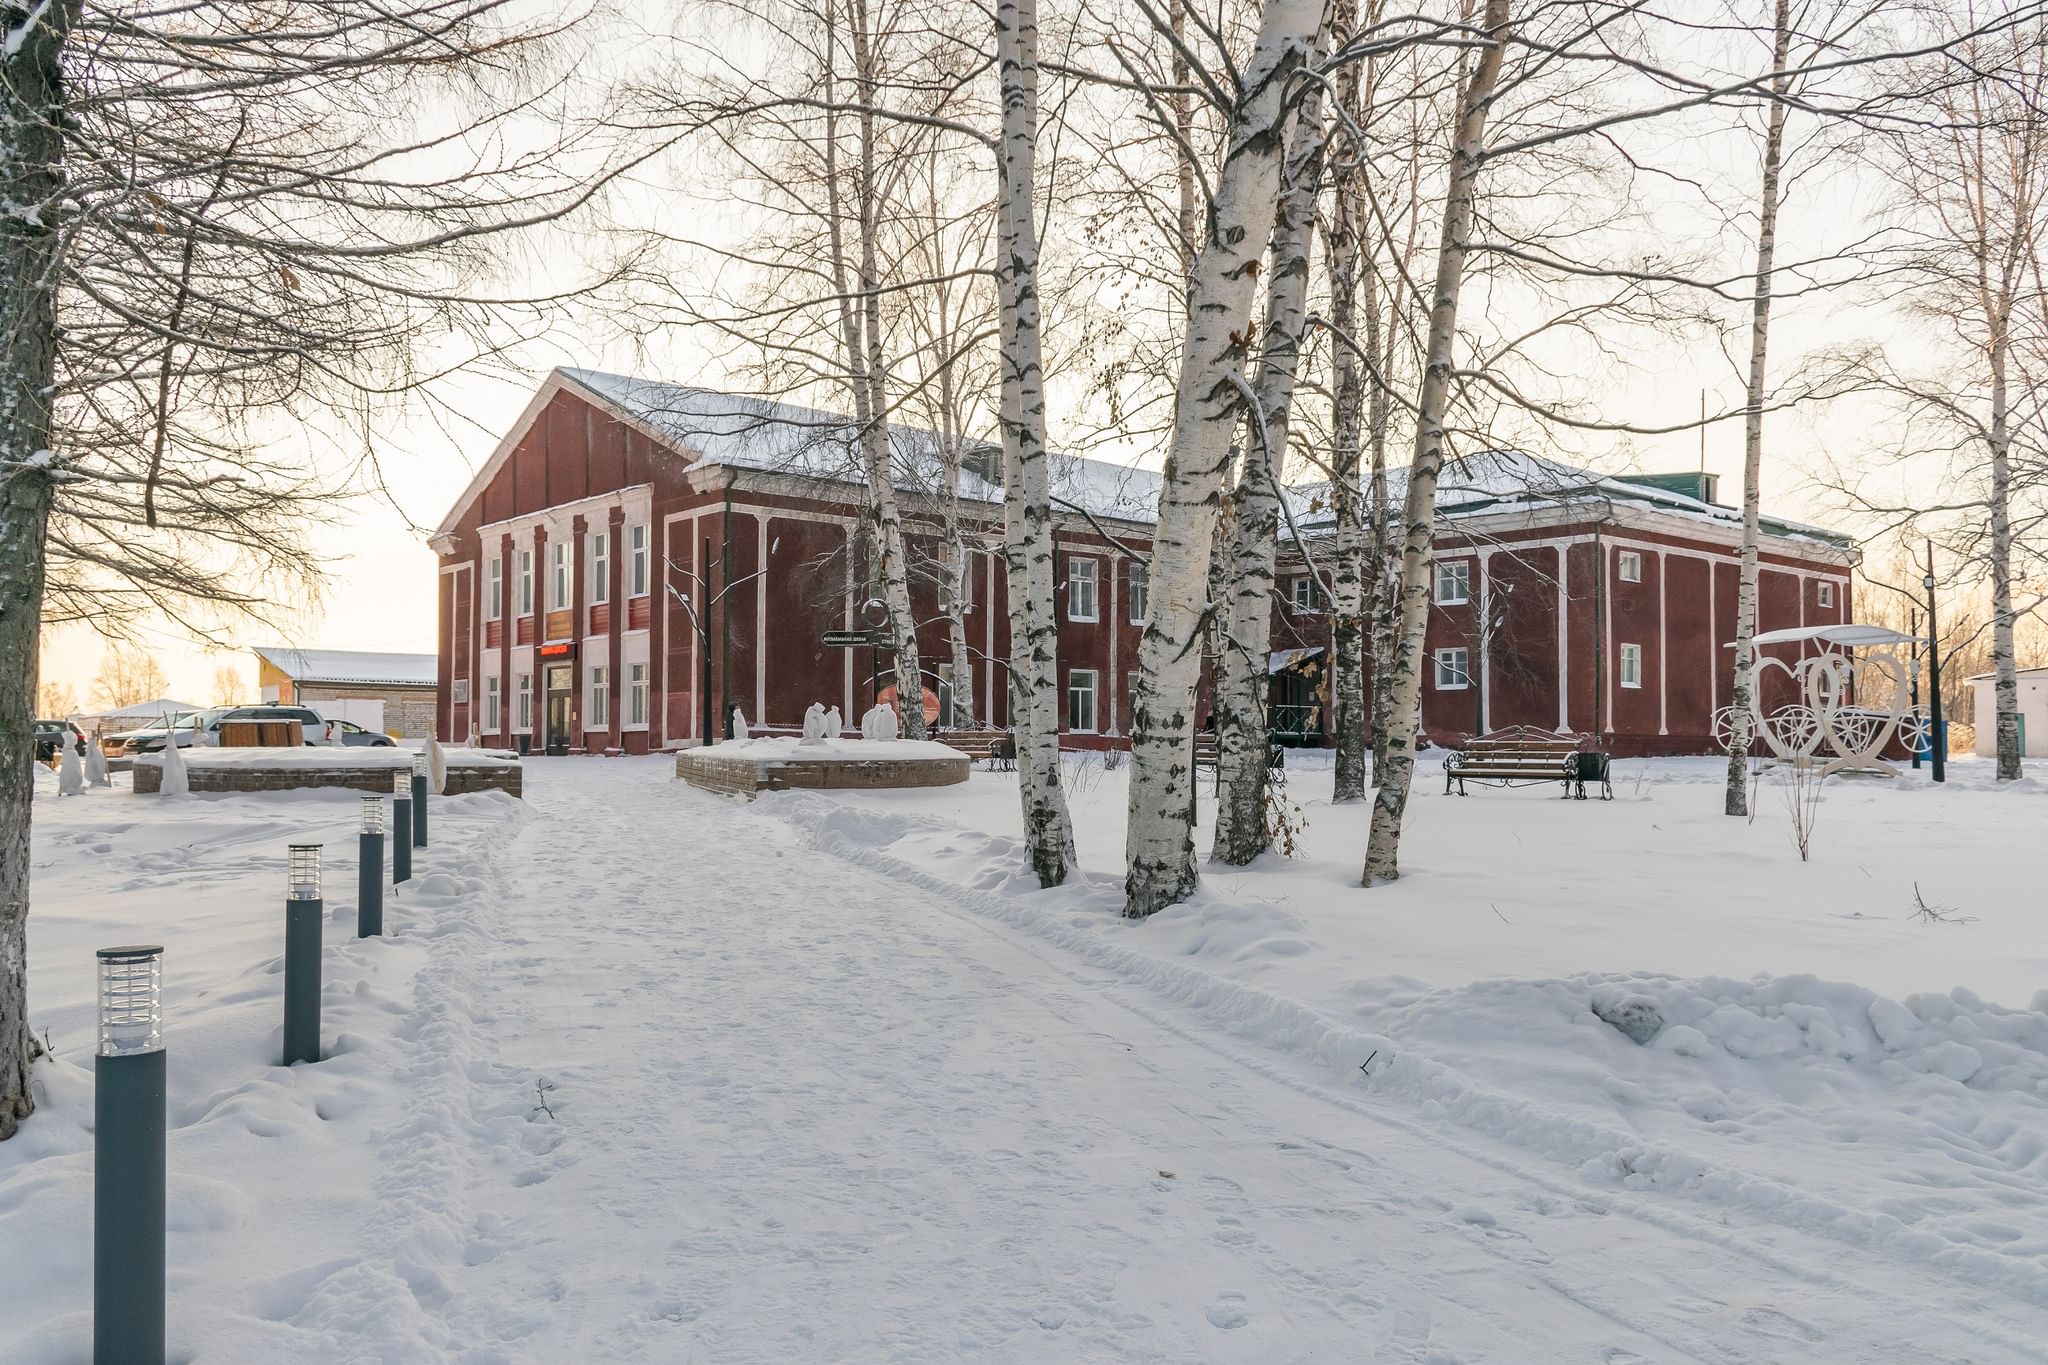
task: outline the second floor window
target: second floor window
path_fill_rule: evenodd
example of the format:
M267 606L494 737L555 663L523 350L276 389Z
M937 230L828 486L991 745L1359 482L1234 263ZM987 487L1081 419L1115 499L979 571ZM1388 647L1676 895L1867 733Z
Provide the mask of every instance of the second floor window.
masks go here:
M1318 610L1320 597L1317 580L1312 576L1301 576L1289 580L1289 599L1291 610L1298 614L1312 614Z
M502 614L503 594L503 562L501 557L493 556L487 561L486 582L486 620L499 620Z
M1436 687L1440 690L1460 690L1470 686L1469 663L1469 651L1465 648L1446 648L1437 650L1434 655Z
M1435 601L1442 605L1457 605L1469 602L1471 564L1468 559L1438 561L1436 568L1436 586Z
M1133 561L1129 568L1129 623L1135 625L1142 625L1146 623L1149 605L1149 569L1147 565Z
M565 610L570 606L571 583L571 545L565 541L558 541L550 547L551 552L549 610Z
M1817 601L1819 606L1825 608L1833 608L1835 601L1835 592L1833 583L1822 581L1817 586Z
M1621 551L1619 555L1618 575L1621 582L1636 583L1642 582L1643 557L1639 552Z
M1097 600L1097 561L1091 558L1069 558L1067 567L1068 616L1071 621L1094 621L1098 619Z
M591 537L591 581L590 602L603 603L609 601L609 530L593 533Z
M630 527L628 534L629 556L629 595L637 597L649 593L649 527L642 524Z
M518 553L518 613L523 616L533 614L533 551L521 549Z

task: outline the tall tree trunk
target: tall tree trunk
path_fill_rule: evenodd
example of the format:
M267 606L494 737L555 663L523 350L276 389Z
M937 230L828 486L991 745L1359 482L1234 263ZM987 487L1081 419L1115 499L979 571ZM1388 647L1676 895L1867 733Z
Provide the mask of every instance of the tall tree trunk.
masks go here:
M53 426L49 400L56 380L56 301L60 247L55 201L62 187L64 104L62 61L66 42L79 13L78 0L65 0L28 13L18 4L7 15L8 44L0 58L0 189L10 210L0 217L0 298L4 298L4 359L0 359L0 628L0 1140L9 1139L34 1108L29 1079L33 1042L27 1015L26 920L30 897L30 830L33 793L33 714L46 569L46 529L52 501Z
M1126 914L1142 917L1187 897L1197 882L1191 820L1193 707L1201 670L1200 635L1212 608L1206 597L1218 501L1223 492L1233 430L1244 407L1240 392L1257 271L1274 220L1291 82L1322 23L1323 0L1269 0L1231 113L1226 153L1215 181L1205 240L1188 283L1188 317L1176 393L1174 427L1164 469L1150 574L1152 610L1140 643L1138 676L1133 689L1133 735L1127 841Z
M1369 272L1364 280L1366 357L1377 374L1368 403L1367 438L1371 476L1367 492L1369 553L1367 579L1370 593L1372 678L1371 711L1374 784L1380 782L1387 760L1397 596L1390 570L1391 517L1387 461L1392 402L1389 386L1390 356L1377 272Z
M1038 111L1037 0L998 0L995 21L1003 125L999 142L998 283L1001 313L1002 419L1005 471L1005 554L1011 634L1010 719L1017 738L1019 785L1027 855L1042 887L1062 884L1074 860L1073 832L1062 785L1059 758L1058 630L1054 610L1054 540L1046 441L1038 285L1038 244L1033 199Z
M957 414L953 366L950 360L943 363L938 378L942 474L942 549L940 609L947 623L954 725L970 724L973 712L973 671L964 618L971 604L969 577L971 561L962 527L959 494L961 468L966 443ZM939 336L951 336L943 290L937 299L940 313Z
M1445 426L1453 372L1457 311L1467 256L1488 111L1500 76L1510 15L1510 0L1487 0L1482 26L1488 35L1460 102L1460 114L1451 158L1427 341L1427 356L1416 409L1416 436L1405 501L1401 573L1400 628L1393 661L1386 766L1380 776L1363 872L1364 885L1397 879L1401 825L1412 784L1434 537L1436 487L1444 458Z
M2002 308L1990 318L1991 407L1989 433L1991 468L1989 506L1997 781L2016 781L2022 777L2012 583L2013 535L2010 508L2013 481L2009 397L2010 335L2010 293L2001 297Z
M1330 685L1335 756L1333 804L1363 800L1370 780L1366 759L1368 722L1365 699L1365 615L1368 603L1364 507L1358 482L1363 391L1356 337L1361 217L1361 181L1366 172L1366 151L1348 129L1361 125L1359 64L1353 61L1338 71L1336 97L1342 114L1331 137L1340 151L1333 168L1334 194L1327 243L1332 339L1332 457L1330 467L1330 495L1336 528L1333 551ZM1340 49L1355 30L1356 0L1341 0L1333 17L1333 45Z
M1760 495L1764 409L1768 376L1767 351L1774 279L1775 231L1781 197L1780 184L1787 107L1780 98L1769 105L1764 148L1752 307L1751 348L1746 394L1743 523L1727 770L1723 811L1729 816L1747 816L1747 768L1751 714L1755 704L1752 686L1759 581ZM1774 19L1773 71L1785 73L1791 40L1789 0L1777 0ZM1784 96L1790 79L1781 73L1772 83L1774 94Z
M1305 94L1289 139L1269 263L1268 303L1253 412L1234 502L1235 516L1227 544L1219 597L1227 595L1225 627L1216 678L1219 798L1212 857L1229 865L1246 865L1268 846L1265 815L1270 737L1268 705L1273 584L1280 512L1279 481L1285 467L1291 409L1306 321L1316 205L1325 140L1321 122L1320 85Z

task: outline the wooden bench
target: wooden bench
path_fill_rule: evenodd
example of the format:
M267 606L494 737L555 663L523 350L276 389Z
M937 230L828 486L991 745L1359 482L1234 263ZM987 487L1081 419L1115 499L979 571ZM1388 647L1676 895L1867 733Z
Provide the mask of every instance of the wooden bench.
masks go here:
M1220 783L1220 741L1217 732L1210 730L1196 732L1193 743L1193 765L1197 773L1206 768L1216 771ZM1285 757L1285 746L1269 742L1267 761L1269 781L1276 785L1286 785Z
M1586 800L1585 784L1596 781L1602 789L1602 799L1613 799L1607 754L1587 750L1588 736L1561 734L1532 727L1514 727L1482 736L1470 736L1445 757L1446 795L1454 789L1463 797L1467 781L1506 787L1560 783L1563 797Z
M1008 731L991 730L959 730L935 732L933 738L976 761L987 763L991 771L1014 771L1016 752L1015 739Z

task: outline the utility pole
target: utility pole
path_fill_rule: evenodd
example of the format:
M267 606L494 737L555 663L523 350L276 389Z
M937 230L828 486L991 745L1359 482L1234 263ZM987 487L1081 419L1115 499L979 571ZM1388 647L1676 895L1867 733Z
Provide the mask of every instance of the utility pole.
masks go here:
M1926 571L1923 577L1923 586L1927 595L1928 633L1932 735L1930 747L1933 782L1945 783L1945 737L1940 682L1941 661L1939 652L1935 597L1936 581L1933 570L1933 548L1930 538L1926 543Z

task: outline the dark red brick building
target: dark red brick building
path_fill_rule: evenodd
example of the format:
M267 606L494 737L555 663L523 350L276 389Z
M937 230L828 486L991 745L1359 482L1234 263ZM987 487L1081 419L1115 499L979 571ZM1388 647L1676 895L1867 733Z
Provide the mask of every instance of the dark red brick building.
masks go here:
M823 644L825 632L860 628L869 577L858 525L864 486L846 419L797 407L587 371L553 371L430 540L440 559L438 733L514 747L645 752L722 735L727 701L756 725L794 728L814 700L856 717L889 680L886 658ZM1443 481L1423 721L1437 741L1517 723L1603 735L1618 753L1699 752L1709 748L1713 711L1727 704L1741 520L1700 476L1608 478L1525 455L1489 452L1457 463ZM1117 547L1146 553L1157 475L1102 462L1058 457L1060 668L1073 744L1099 747L1130 728L1129 686L1146 607L1145 566ZM956 697L936 584L936 460L921 433L896 431L923 663L948 718L1004 725L1007 618L1001 562L1000 489L972 459L959 489L970 552L965 627L975 659L970 691ZM1327 622L1308 565L1326 563L1329 517L1305 494L1295 509L1307 554L1283 544L1272 659L1275 729L1311 745L1327 734ZM1847 620L1854 548L1818 528L1767 522L1759 630Z

